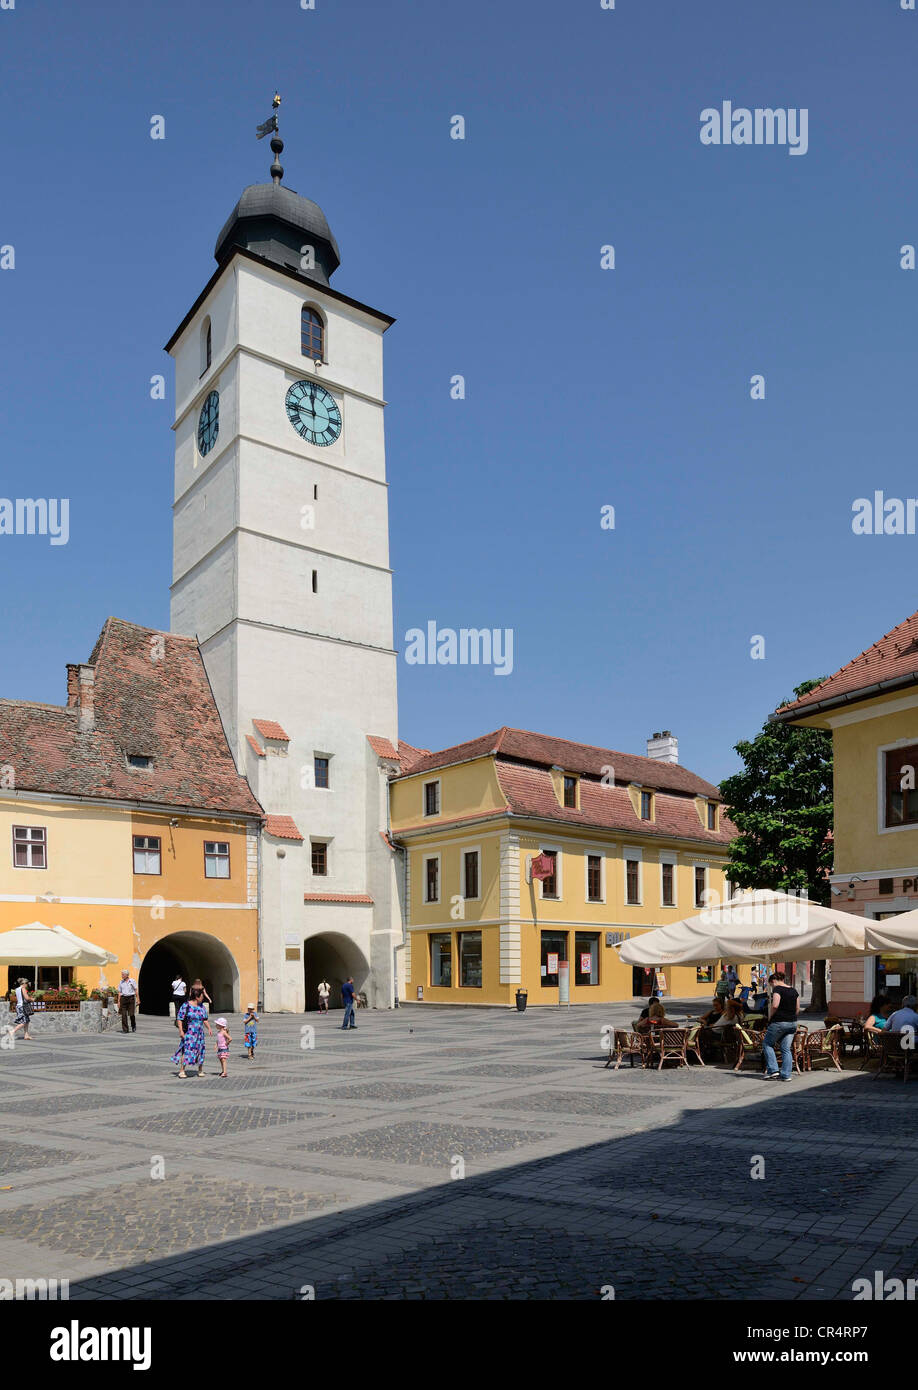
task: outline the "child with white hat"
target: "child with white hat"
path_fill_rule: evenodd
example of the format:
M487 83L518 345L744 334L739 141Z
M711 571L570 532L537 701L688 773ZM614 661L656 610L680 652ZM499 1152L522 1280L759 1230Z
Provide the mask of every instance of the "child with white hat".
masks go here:
M217 1054L221 1069L220 1077L227 1078L227 1062L231 1040L231 1036L228 1029L228 1023L225 1017L216 1019L217 1038L216 1042Z

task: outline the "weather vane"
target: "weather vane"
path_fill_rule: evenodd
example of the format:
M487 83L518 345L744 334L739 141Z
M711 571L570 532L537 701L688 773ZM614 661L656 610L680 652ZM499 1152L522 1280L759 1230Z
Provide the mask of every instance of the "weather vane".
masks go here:
M283 176L284 171L279 162L278 156L282 153L284 146L283 142L279 135L278 116L277 112L281 102L280 94L275 90L272 104L273 108L272 115L265 121L256 127L256 138L259 140L272 133L271 148L275 158L270 170L274 184L279 184Z

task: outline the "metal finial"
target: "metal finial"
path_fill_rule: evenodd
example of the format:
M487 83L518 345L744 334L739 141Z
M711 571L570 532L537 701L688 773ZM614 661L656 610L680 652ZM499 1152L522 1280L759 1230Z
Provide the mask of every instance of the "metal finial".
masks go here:
M284 144L279 135L278 110L282 100L279 94L276 90L272 102L272 116L256 128L256 138L260 139L272 132L271 148L275 157L270 169L271 176L275 184L280 184L284 174L284 170L279 161L279 156L284 148Z

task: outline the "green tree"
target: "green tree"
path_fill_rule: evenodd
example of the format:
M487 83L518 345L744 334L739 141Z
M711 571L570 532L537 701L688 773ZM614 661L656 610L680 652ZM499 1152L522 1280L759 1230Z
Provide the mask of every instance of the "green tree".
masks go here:
M832 785L832 734L816 729L769 721L752 741L740 741L734 748L745 764L744 770L724 780L720 788L728 813L740 833L732 843L726 875L731 882L743 888L773 888L788 892L803 891L813 900L827 906L830 900L829 876L834 852L829 836L833 818ZM825 1008L825 962L815 962L812 1006ZM795 688L795 698L801 698L821 682L812 679Z

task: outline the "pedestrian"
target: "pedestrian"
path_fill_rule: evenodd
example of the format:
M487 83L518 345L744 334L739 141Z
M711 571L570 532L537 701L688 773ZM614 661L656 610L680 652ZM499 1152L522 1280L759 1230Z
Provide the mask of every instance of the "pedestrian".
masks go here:
M181 1006L185 1001L187 990L187 985L180 971L177 971L174 979L172 983L172 995L174 1006L174 1012L176 1017Z
M800 1007L800 996L796 989L786 984L784 972L775 972L769 978L769 983L772 987L769 1021L763 1040L763 1051L766 1064L765 1079L779 1079L784 1082L790 1082L793 1067L792 1044L797 1025L797 1018ZM775 1049L779 1042L781 1049L781 1063L779 1072Z
M729 965L727 972L727 982L730 988L729 997L733 997L736 989L739 984L739 978L736 969L734 965Z
M253 1060L257 1039L257 1027L258 1017L255 1004L251 1003L247 1005L247 1011L243 1019L244 1035L244 1044L248 1051L248 1057Z
M342 1000L344 1007L344 1021L341 1026L343 1030L355 1029L357 1025L354 1021L355 1013L355 989L352 977L348 978L342 986Z
M130 1031L136 1034L136 1013L139 1009L139 995L137 983L130 975L129 970L125 969L121 973L121 979L118 985L119 1005L123 1033L127 1034L129 1030L128 1024L130 1020Z
M217 1055L221 1068L220 1077L227 1078L227 1063L230 1044L232 1040L228 1027L228 1021L222 1017L216 1020L217 1035L216 1042Z
M24 1029L23 1040L33 1040L29 1031L30 1021L33 1011L29 989L29 981L24 977L20 977L17 982L14 993L16 1011L14 1024L8 1036L13 1037L20 1028Z
M204 1034L204 1029L213 1036L203 999L203 991L198 987L192 986L187 999L179 1011L178 1021L181 1037L181 1042L172 1057L172 1061L179 1064L178 1076L184 1079L186 1075L185 1066L190 1065L196 1067L198 1076L203 1076L206 1044Z
M720 977L715 986L715 999L719 998L723 1001L732 994L732 991L729 982L726 969L722 967Z
M328 1013L328 1003L331 991L329 983L324 979L318 986L319 1008L320 1013Z
M207 1016L212 1005L212 1000L203 984L201 977L196 977L192 984L192 988L196 988L200 990L202 996L202 1000L205 1011L205 1016Z

